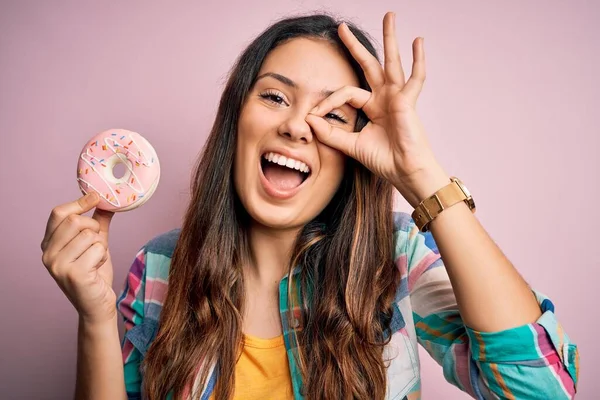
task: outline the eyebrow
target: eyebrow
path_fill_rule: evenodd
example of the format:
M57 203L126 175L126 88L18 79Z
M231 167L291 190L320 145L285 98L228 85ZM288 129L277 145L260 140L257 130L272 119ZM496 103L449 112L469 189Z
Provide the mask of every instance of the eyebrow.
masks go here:
M257 82L261 79L268 77L273 78L290 87L294 89L298 89L298 85L294 81L287 77L280 74L271 72L268 72L261 75L256 78L255 82ZM320 93L322 97L327 97L334 93L333 91L324 89Z

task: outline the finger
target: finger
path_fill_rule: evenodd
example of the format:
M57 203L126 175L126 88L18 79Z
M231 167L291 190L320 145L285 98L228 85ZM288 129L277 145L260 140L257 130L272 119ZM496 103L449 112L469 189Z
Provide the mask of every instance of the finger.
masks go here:
M62 223L58 226L47 242L44 251L43 260L45 264L50 263L63 248L69 243L81 232L86 229L94 232L99 233L100 229L100 224L94 219L76 214L71 214L64 219Z
M114 216L114 212L107 211L105 210L95 209L92 218L99 223L100 230L100 234L104 237L106 241L104 244L107 245L109 227L113 216Z
M306 121L308 122L319 141L328 146L340 151L349 156L355 158L356 151L355 150L356 143L359 133L357 132L349 132L333 126L322 118L312 114L307 114Z
M422 90L426 76L425 67L424 42L424 38L417 38L413 43L413 62L411 75L402 91L404 92L411 101L413 105L416 105L417 100Z
M405 83L405 79L396 37L396 17L395 13L389 12L385 16L383 22L384 52L384 69L386 81L392 83L399 85L401 88Z
M371 97L372 93L363 89L351 86L346 86L336 91L321 101L310 113L321 117L332 111L333 109L338 108L346 104L348 104L357 109L362 109L367 103Z
M104 249L103 240L100 234L89 229L86 229L82 231L61 250L57 255L55 260L51 263L50 268L51 271L54 276L61 276L65 274L67 269L72 267L72 264L80 258L88 249L96 244L100 244ZM94 263L91 267L95 266Z
M341 23L338 29L338 33L341 39L353 57L359 64L363 70L368 83L372 89L382 86L384 84L385 80L383 69L376 57L371 54L350 30L346 23Z
M44 238L42 242L42 249L44 249L51 236L63 220L70 214L82 214L90 210L95 206L96 206L100 199L97 193L91 192L72 202L60 205L54 208L51 213L47 223Z
M85 269L90 268L95 269L103 265L106 260L107 256L107 252L106 247L99 243L95 243L87 249L76 261L76 267L81 267L81 269Z

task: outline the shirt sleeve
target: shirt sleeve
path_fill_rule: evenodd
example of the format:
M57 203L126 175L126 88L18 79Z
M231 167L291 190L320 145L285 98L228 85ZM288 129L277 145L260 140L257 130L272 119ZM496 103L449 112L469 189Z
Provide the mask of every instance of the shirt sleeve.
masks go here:
M401 228L404 232L404 243L396 246L397 251L403 248L401 256L396 255L399 260L404 260L405 265L399 267L407 273L408 287L418 341L443 369L445 380L477 399L571 399L575 396L579 362L577 346L571 342L554 316L554 307L550 300L535 292L542 314L537 322L498 332L479 332L464 326L450 281L432 234L420 232L412 219Z
M127 333L137 326L141 324L144 319L145 274L146 269L145 260L145 251L142 249L137 255L128 273L123 291L119 297L117 303L117 309L122 315L124 320L126 335L122 342L122 353L123 357L125 382L128 399L141 399L141 392L142 376L140 372L140 367L142 359L142 355L129 339Z

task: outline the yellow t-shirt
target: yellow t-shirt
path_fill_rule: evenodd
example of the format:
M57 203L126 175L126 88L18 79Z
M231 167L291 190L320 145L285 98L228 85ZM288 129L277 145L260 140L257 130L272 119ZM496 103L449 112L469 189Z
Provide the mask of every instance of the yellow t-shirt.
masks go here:
M235 385L234 400L282 400L293 399L293 392L288 362L283 335L270 339L262 339L244 334L244 344L242 352L235 369ZM214 394L210 399L214 399Z

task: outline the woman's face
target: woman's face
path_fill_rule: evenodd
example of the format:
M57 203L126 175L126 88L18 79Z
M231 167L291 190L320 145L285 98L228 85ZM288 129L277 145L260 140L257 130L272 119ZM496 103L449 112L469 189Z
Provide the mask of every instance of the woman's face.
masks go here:
M293 229L302 227L316 216L327 206L341 183L344 172L345 155L319 142L304 117L328 94L347 85L358 86L358 80L350 65L333 45L323 40L299 38L289 41L272 50L266 58L242 109L238 124L238 135L234 171L235 188L245 208L254 221L267 227L279 229ZM348 104L329 113L325 118L330 123L352 132L357 118L357 111Z

